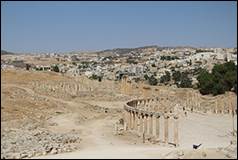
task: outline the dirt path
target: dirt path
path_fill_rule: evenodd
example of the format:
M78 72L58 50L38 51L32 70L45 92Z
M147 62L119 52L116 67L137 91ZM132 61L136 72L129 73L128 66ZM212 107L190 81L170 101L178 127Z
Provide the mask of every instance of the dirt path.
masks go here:
M84 123L83 125L78 127L82 130L81 134L82 138L81 147L80 151L73 152L69 153L65 153L54 155L50 155L38 157L36 158L41 158L45 159L52 158L57 158L61 159L66 158L161 158L172 150L168 148L150 144L142 144L140 145L132 143L131 144L127 141L118 138L113 135L113 123L116 119L110 116L106 117Z

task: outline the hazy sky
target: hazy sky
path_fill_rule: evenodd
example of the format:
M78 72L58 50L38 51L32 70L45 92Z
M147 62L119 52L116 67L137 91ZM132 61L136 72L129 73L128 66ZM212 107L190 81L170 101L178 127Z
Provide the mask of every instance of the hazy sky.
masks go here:
M138 47L148 45L173 46L183 45L189 45L197 47L236 47L237 41L237 6L236 2L221 2L217 1L205 2L142 2L1 2L1 43L2 49L15 52L60 52L78 50L96 50L125 47Z

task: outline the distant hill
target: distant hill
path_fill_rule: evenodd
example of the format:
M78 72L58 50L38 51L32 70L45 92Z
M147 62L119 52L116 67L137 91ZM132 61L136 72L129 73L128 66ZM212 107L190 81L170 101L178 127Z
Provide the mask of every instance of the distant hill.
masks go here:
M122 55L127 54L131 52L138 53L145 52L156 51L160 51L164 49L169 49L188 48L195 49L195 47L187 46L180 46L172 47L168 46L166 47L162 47L155 45L150 45L152 46L148 46L133 48L121 48L109 49L96 52L94 52L100 55L107 54L105 53L112 54L117 54Z
M1 50L1 55L15 55L17 53L10 52L3 50Z
M127 54L133 51L134 52L139 52L149 50L151 49L158 50L159 47L155 45L151 46L147 46L134 48L121 48L109 49L96 52L96 53L100 55L103 54L107 53L116 54L122 55Z

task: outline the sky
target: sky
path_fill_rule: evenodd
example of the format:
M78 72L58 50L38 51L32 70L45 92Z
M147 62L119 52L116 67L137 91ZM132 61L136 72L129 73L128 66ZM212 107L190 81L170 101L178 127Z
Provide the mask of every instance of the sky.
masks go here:
M19 2L1 1L1 49L14 52L59 52L82 51L91 51L118 48L127 48L140 47L148 45L169 46L217 47L228 48L237 46L237 3L233 1L210 1L196 1L187 2L179 1L170 2L154 1L147 2L145 1L118 1L112 2L101 1L87 2L68 2L64 1L52 2L48 1L34 2Z

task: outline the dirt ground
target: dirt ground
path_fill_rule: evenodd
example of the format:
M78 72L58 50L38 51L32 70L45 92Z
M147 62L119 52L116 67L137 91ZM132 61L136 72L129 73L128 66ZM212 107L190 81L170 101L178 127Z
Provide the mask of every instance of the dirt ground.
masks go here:
M114 130L114 126L115 122L122 118L123 104L129 100L139 96L137 95L124 95L120 93L120 89L118 84L107 81L100 82L92 81L88 81L87 85L96 86L97 90L91 91L86 91L76 96L71 96L66 93L62 95L54 92L43 91L41 92L34 86L32 86L32 82L44 83L49 81L53 83L57 83L61 81L71 82L73 78L50 72L42 72L6 70L1 72L1 134L1 158L69 158L237 158L237 135L232 136L232 120L231 115L227 114L223 115L192 113L188 113L188 117L181 117L179 124L179 147L175 147L162 144L154 144L148 141L142 143L142 138L127 132L120 135L115 135ZM202 144L200 148L196 150L192 150L192 144ZM238 119L235 115L235 127Z

